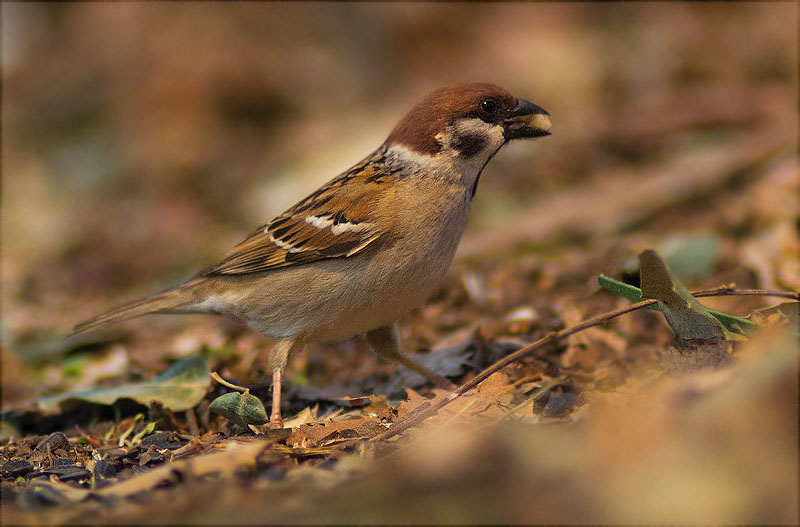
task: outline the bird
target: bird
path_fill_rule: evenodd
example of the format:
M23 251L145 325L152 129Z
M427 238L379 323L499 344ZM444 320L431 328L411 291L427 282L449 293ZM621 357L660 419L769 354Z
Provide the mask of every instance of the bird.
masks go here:
M402 364L440 387L453 389L454 383L403 356L396 321L437 292L451 263L465 227L481 173L498 151L512 140L548 137L552 125L548 111L491 83L475 82L445 86L426 95L397 123L383 143L371 154L250 234L218 263L210 266L183 283L156 294L116 307L75 325L72 335L105 324L153 313L214 314L230 317L273 339L267 365L272 374L272 405L268 427L282 429L281 382L289 353L314 342L336 342L362 333L377 354Z

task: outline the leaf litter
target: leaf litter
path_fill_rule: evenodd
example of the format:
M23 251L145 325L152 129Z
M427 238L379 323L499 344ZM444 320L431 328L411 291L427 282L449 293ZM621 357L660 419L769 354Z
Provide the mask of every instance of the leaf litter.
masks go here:
M327 485L344 477L341 469L323 477L317 472L346 466L369 475L377 469L363 463L373 459L378 467L417 452L418 473L400 473L400 480L439 483L451 463L465 463L468 456L496 456L491 451L498 448L491 431L500 429L504 441L514 441L521 427L561 424L573 427L588 420L604 405L663 397L680 400L699 397L732 381L730 368L719 368L733 362L725 327L690 295L653 251L642 255L642 292L656 299L676 333L672 346L661 350L663 369L680 373L696 371L699 363L713 369L705 378L696 373L677 390L664 384L653 367L644 377L616 373L615 363L629 361L629 342L619 334L596 326L573 333L561 344L541 346L530 361L520 360L488 375L472 389L453 394L440 389L406 390L406 398L394 403L382 395L338 398L331 411L321 416L318 407L305 406L297 415L286 419L287 429L274 431L257 427L267 421L263 405L248 390L214 378L237 391L218 396L208 407L241 428L230 429L221 421L201 436L188 436L180 422L176 432L157 431L158 423L139 413L98 434L97 425L88 434L81 429L73 439L58 431L32 445L27 439L3 445L2 479L15 482L9 487L23 514L39 514L58 504L71 503L89 508L163 489L177 489L190 480L245 481L253 477L292 483L302 474ZM473 331L435 347L461 371L474 360L482 342ZM765 327L780 331L796 313L796 301L767 309L752 318ZM580 310L563 311L567 328L581 324ZM714 338L724 343L725 360L710 361L706 358L718 345ZM178 367L155 381L168 382L193 368ZM425 417L395 436L386 432L421 415ZM503 317L508 327L520 319L519 312ZM521 344L508 349L535 348L545 338L531 345ZM680 353L680 359L662 357L669 352ZM594 384L585 382L593 370ZM84 519L78 506L75 517ZM455 368L448 375L458 378ZM756 360L774 360L768 356Z

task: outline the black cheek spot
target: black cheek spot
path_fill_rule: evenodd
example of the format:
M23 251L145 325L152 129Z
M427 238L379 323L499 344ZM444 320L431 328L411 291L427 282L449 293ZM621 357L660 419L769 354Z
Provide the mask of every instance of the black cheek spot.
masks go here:
M483 150L487 143L487 138L484 136L476 134L464 134L456 137L453 146L458 151L460 156L466 158L474 156Z

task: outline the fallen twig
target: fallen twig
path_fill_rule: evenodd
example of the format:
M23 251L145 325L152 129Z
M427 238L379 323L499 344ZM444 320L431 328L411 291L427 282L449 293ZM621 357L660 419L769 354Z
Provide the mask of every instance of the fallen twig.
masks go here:
M792 300L800 300L800 293L789 291L773 291L757 289L737 289L732 286L723 286L714 289L692 293L693 296L697 297L720 296L766 296L791 299Z
M400 434L413 426L434 415L443 407L468 392L494 373L527 355L556 343L562 339L591 327L596 326L622 315L656 304L656 300L649 299L592 317L572 327L548 334L536 341L500 359L485 369L472 379L460 386L445 398L428 406L422 405L404 419L396 423L388 430L374 437L373 440L384 440ZM800 300L800 293L794 292L760 290L752 289L738 290L729 286L691 293L697 297L720 296L768 296Z

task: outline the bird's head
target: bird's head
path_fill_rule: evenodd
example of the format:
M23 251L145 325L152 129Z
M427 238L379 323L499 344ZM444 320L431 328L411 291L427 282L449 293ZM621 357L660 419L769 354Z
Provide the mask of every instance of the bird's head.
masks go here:
M441 88L431 93L410 110L389 135L385 144L392 146L402 146L418 154L430 156L442 154L466 160L473 160L482 166L503 145L512 139L535 138L550 135L551 124L548 112L533 103L516 97L503 88L487 83L468 83Z

